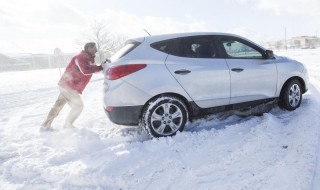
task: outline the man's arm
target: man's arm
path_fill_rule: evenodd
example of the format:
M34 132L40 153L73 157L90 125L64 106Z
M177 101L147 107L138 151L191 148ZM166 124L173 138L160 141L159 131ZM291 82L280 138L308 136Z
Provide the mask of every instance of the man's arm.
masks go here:
M76 58L75 61L75 63L81 73L85 75L92 75L92 74L100 71L104 69L103 68L100 64L100 66L94 65L90 65L88 62L78 58Z

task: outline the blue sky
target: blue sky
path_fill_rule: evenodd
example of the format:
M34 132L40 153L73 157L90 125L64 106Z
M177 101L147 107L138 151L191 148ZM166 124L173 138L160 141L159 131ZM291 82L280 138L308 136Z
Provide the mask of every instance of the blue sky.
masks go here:
M152 34L157 34L177 32L205 31L234 33L258 42L283 39L285 27L288 38L301 35L320 35L320 0L306 0L302 1L294 0L227 0L223 1L205 0L164 0L160 1L140 0L63 0L9 0L0 0L0 39L2 44L0 52L5 53L52 53L57 46L64 52L77 52L82 48L82 44L87 38L90 33L90 26L95 19L105 23L107 30L117 35L123 35L129 38L146 35L143 29L147 30Z

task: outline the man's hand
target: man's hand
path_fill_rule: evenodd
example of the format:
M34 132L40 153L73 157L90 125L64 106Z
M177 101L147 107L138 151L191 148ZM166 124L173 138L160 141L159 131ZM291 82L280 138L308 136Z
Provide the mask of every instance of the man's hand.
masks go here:
M103 63L104 64L111 63L110 59L107 58Z
M107 58L102 64L101 62L101 66L104 68L106 66L104 65L112 62Z

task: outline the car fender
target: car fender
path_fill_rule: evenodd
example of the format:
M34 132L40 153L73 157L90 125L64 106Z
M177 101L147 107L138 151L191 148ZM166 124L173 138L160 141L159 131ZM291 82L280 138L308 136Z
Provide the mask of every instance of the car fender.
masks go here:
M300 62L284 57L277 56L276 59L276 63L278 75L278 79L277 86L276 96L279 97L283 86L287 80L293 77L299 77L305 80L303 76L304 66Z

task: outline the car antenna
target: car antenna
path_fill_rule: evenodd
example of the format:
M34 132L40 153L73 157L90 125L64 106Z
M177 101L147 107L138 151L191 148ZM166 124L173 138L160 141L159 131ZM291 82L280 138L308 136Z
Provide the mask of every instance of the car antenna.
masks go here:
M145 33L146 32L150 37L151 35L148 31L144 29Z

